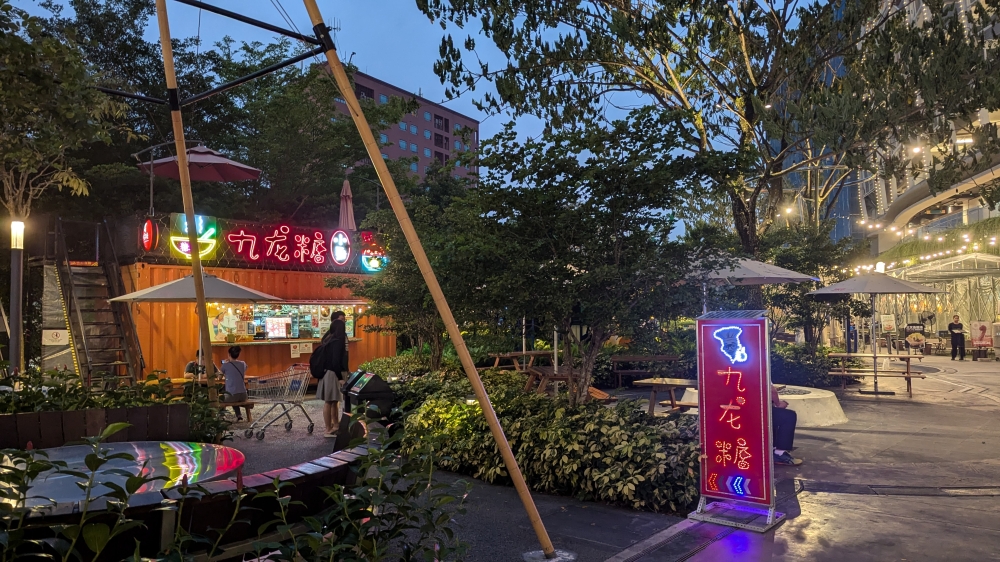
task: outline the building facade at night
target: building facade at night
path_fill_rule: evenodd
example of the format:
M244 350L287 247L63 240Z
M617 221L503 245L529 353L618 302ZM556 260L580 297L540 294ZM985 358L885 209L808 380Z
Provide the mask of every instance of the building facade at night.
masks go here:
M391 159L415 158L410 167L411 172L423 176L434 162L443 164L461 154L478 148L479 136L479 121L381 80L360 72L355 72L353 76L355 83L355 93L358 98L370 100L380 104L388 103L391 98L414 99L420 104L417 110L407 115L397 124L381 132L379 137L383 157ZM456 167L455 174L463 176L477 173L477 165L464 164ZM346 113L346 104L338 99L338 106Z

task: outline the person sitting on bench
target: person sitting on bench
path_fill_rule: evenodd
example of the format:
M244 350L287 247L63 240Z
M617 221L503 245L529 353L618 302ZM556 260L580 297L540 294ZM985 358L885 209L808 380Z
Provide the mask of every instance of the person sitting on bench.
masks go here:
M247 401L248 395L245 380L247 365L244 361L238 360L241 350L240 346L231 346L228 351L230 359L226 361L223 361L221 370L225 377L225 391L226 395L222 401L226 403L241 403ZM237 421L243 420L239 407L233 406L236 416Z
M794 434L797 421L796 412L787 408L788 403L780 398L776 389L772 384L771 389L773 441L774 449L774 460L775 464L796 466L802 464L802 460L791 456L790 452L793 447Z

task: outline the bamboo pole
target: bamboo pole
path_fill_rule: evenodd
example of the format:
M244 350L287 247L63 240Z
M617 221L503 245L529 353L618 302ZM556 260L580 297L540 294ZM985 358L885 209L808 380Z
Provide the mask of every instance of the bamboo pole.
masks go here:
M218 397L215 387L215 373L210 336L208 330L208 322L203 275L193 201L189 169L174 63L166 4L166 0L156 0L157 17L171 117L182 195L182 199L191 251L191 264L196 296L196 313L198 318L201 349L200 362L205 365L210 399L216 406Z
M303 0L310 17L315 34L323 43L328 64L341 94L359 131L370 159L383 186L413 255L445 325L503 458L504 462L531 522L546 558L554 558L556 553L515 458L470 355L457 324L385 162L381 156L379 147L359 104L349 79L339 59L334 45L315 0Z

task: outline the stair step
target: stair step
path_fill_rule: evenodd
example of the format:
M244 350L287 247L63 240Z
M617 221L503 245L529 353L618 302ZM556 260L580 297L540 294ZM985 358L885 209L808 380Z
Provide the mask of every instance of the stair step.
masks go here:
M86 326L117 326L117 322L84 322L85 327Z
M79 311L82 313L114 313L114 310L109 308L105 309L84 308L80 308Z
M124 348L89 348L90 353L117 352L125 352Z
M114 361L116 362L98 363L93 363L89 366L94 367L120 366L128 365L128 363L123 361Z
M124 336L117 334L110 334L106 335L88 335L85 337L89 340L96 339L124 339Z

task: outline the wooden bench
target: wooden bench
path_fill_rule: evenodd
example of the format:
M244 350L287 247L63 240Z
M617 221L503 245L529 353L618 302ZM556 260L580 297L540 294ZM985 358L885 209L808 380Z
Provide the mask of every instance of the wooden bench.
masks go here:
M682 412L690 409L699 407L699 403L677 402L671 403L669 400L659 401L659 406L670 407L672 411L678 411Z
M246 415L246 421L251 422L253 421L251 411L254 407L255 403L250 401L243 401L241 402L220 402L220 406L225 408L227 407L240 408L244 408Z
M622 365L626 365L636 363L676 363L680 358L675 355L620 355L611 357L612 371L617 376L619 389L623 386L623 378L627 376L639 378L652 377L664 377L669 378L670 372L665 373L648 368L646 369L622 368Z

